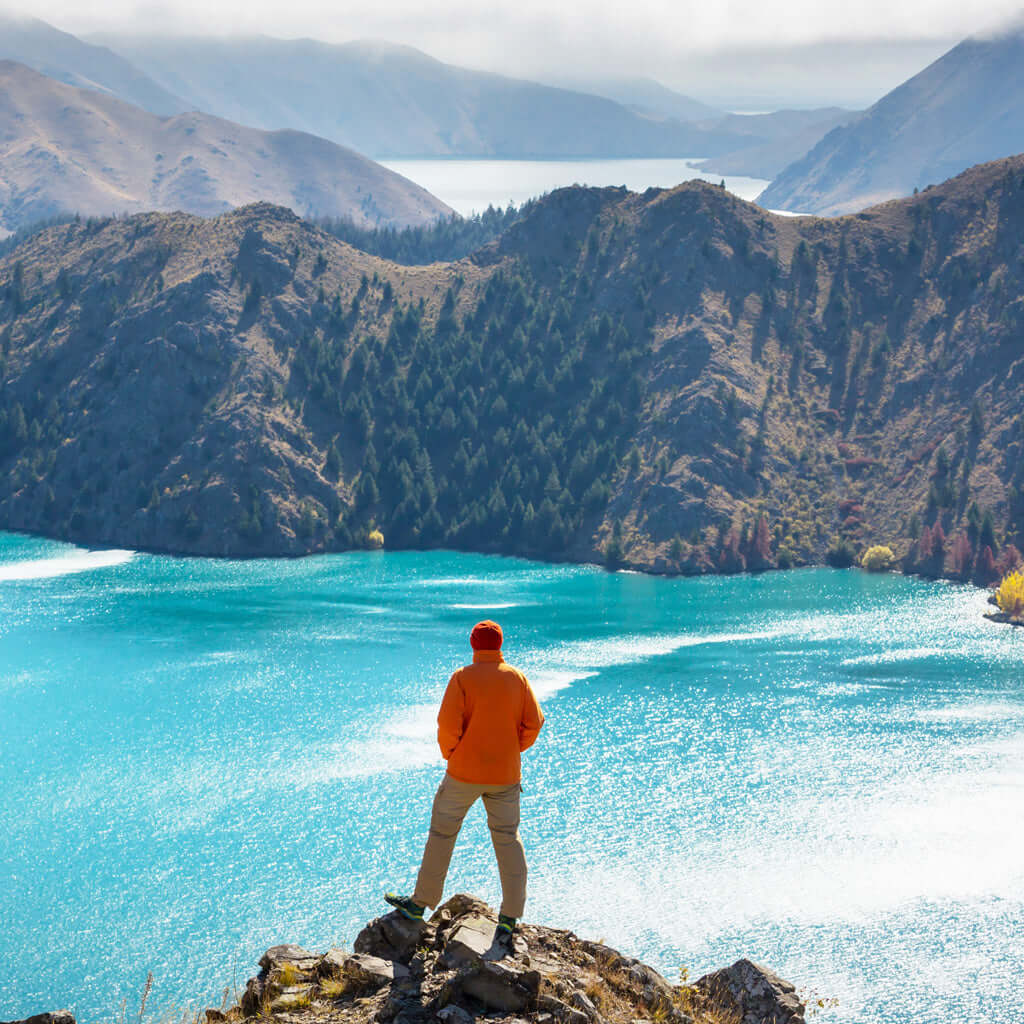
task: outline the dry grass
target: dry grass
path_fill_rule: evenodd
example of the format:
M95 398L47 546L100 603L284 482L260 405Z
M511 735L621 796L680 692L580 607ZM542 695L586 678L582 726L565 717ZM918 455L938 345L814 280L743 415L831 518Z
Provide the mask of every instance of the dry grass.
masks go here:
M285 963L277 970L275 981L283 987L289 987L299 983L305 979L304 975L292 963Z
M353 990L350 980L342 976L338 976L325 979L321 982L320 988L323 995L328 998L334 999L341 998L347 995L352 994Z
M697 1024L741 1024L741 1015L737 1009L724 1007L710 1000L707 995L695 987L683 985L676 988L675 1004L678 1009L692 1017Z

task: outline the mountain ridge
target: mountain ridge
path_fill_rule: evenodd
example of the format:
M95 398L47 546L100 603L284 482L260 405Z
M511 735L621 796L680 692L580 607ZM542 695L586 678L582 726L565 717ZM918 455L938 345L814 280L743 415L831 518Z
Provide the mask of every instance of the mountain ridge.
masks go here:
M0 59L13 60L67 84L115 96L159 115L170 115L185 112L189 106L181 99L168 92L125 59L108 48L88 43L37 18L12 16L0 12Z
M214 555L278 555L361 546L378 526L388 547L450 547L690 573L819 563L876 542L891 544L908 567L962 578L992 576L996 560L1012 557L1024 529L1024 419L1017 381L1024 378L1017 337L1024 324L1024 156L977 167L923 194L837 220L777 217L701 181L635 195L622 189L563 189L549 195L495 241L458 263L402 267L357 251L277 208L254 205L205 222L178 214L51 228L0 261L0 331L4 355L0 412L11 438L0 458L0 524L84 542Z
M111 96L63 84L13 61L0 61L0 224L9 230L61 212L97 215L155 209L183 209L207 215L263 198L285 203L308 215L345 216L362 225L423 223L451 213L449 208L417 185L361 156L327 141L297 132L265 133L193 111L160 117Z
M598 157L670 157L712 155L735 147L745 141L734 134L640 116L611 99L445 63L412 47L366 40L337 44L308 39L284 40L266 36L161 38L107 34L90 37L121 53L165 87L200 109L264 129L287 127L308 131L380 159L449 156L538 159Z

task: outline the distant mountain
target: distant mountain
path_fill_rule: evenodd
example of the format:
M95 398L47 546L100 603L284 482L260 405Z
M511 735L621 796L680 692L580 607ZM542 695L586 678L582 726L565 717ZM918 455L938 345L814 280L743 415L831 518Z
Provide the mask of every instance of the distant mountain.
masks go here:
M703 170L713 173L773 179L787 166L804 155L833 128L849 122L859 116L859 112L832 107L809 110L785 110L759 115L729 115L700 125L713 130L724 130L750 136L750 143L732 152L703 161L698 165Z
M993 38L973 38L964 41L875 104L854 121L829 133L808 153L783 170L757 201L769 208L833 215L853 211L937 183L976 163L1024 151L1024 31L1018 30Z
M162 118L103 94L66 85L15 62L0 61L0 225L7 230L64 211L91 215L146 210L182 210L207 215L262 199L288 206L303 215L346 216L365 226L423 224L452 211L420 187L364 157L325 140L297 132L264 132L195 112Z
M722 110L671 89L653 79L641 77L628 78L581 78L549 79L548 84L610 99L644 116L659 118L670 118L685 122L707 121L721 116Z
M445 64L411 47L367 40L338 45L309 40L282 40L265 37L235 38L182 38L98 36L195 108L265 129L293 128L317 134L378 158L458 156L520 158L708 156L734 149L744 141L731 134L642 116L609 99Z
M67 84L107 93L157 114L166 115L180 113L189 109L189 105L163 88L124 59L106 47L89 44L38 19L6 15L0 12L0 60L13 60Z
M447 547L691 572L729 571L845 559L872 543L890 544L911 568L986 579L1024 538L1024 297L1024 156L978 167L921 195L837 220L775 216L703 181L637 195L621 189L560 189L534 204L499 238L460 262L403 267L352 248L282 209L261 204L204 220L176 212L53 227L27 240L0 261L0 528L31 530L83 542L219 555L281 555L361 545L379 527L387 547Z

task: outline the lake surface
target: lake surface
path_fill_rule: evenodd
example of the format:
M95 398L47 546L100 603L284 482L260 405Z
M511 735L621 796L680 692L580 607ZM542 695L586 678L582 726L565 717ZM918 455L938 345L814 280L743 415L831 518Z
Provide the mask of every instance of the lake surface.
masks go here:
M525 758L523 831L531 872L527 919L575 930L650 961L674 981L682 965L695 975L745 956L764 962L802 988L839 1001L814 1019L845 1024L1019 1024L1020 939L1024 931L1024 632L983 621L984 595L969 588L829 569L680 581L454 553L360 553L285 561L231 562L92 551L0 533L0 866L0 1019L68 1006L83 1024L115 1019L126 997L131 1020L148 970L156 976L149 1008L158 1013L171 1002L218 1005L224 987L244 984L265 947L290 940L316 950L352 941L361 925L384 910L380 893L413 882L441 764L433 739L435 709L450 672L468 658L468 630L489 615L505 626L507 657L531 675L549 722ZM474 809L457 846L448 893L467 889L496 903L499 891L482 812Z
M724 180L728 189L741 198L752 201L770 184L769 180L738 176L724 176L702 172L691 165L702 157L675 159L587 159L563 161L432 159L380 161L383 165L415 182L442 200L463 216L485 210L489 205L504 207L511 203L518 206L530 199L559 188L576 184L601 187L624 185L632 191L641 192L650 187L668 188L696 178L719 183Z

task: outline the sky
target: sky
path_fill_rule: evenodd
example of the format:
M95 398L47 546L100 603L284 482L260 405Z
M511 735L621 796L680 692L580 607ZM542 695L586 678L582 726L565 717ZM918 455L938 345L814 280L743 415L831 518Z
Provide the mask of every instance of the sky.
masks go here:
M957 0L782 0L774 3L749 0L594 0L576 3L547 0L391 0L369 4L335 0L168 0L154 3L108 0L99 6L73 0L0 0L8 11L31 14L74 34L107 31L234 34L261 33L285 37L307 36L333 42L372 37L412 45L451 63L540 79L644 75L705 98L723 100L723 92L732 92L731 101L769 107L790 93L796 101L810 89L821 102L872 101L946 51L960 39L1020 16L1024 0L981 0L969 5Z

